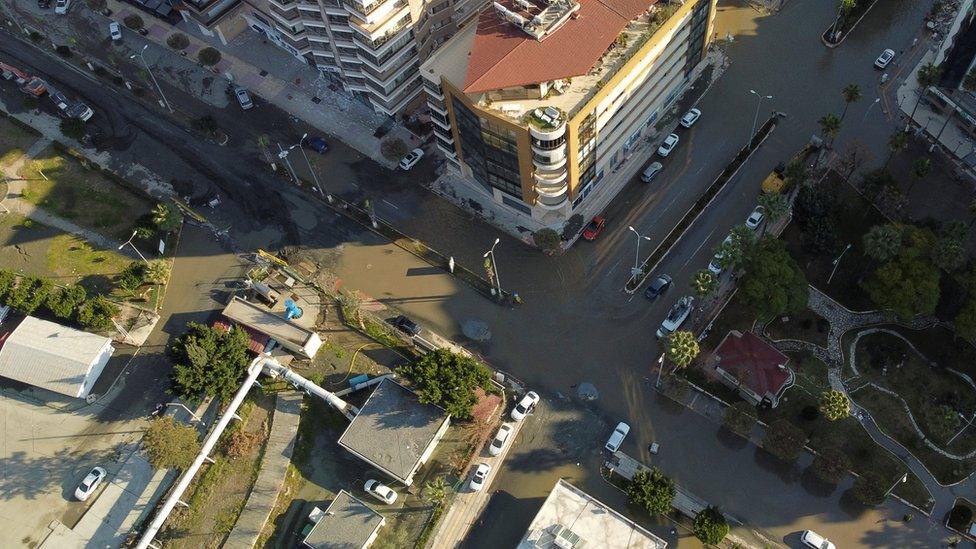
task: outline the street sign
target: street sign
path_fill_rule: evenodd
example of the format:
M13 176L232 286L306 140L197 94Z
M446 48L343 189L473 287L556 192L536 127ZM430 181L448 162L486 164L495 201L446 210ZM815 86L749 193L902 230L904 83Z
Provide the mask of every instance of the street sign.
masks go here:
M160 239L158 249L160 255L164 255L165 251L165 243L163 239Z

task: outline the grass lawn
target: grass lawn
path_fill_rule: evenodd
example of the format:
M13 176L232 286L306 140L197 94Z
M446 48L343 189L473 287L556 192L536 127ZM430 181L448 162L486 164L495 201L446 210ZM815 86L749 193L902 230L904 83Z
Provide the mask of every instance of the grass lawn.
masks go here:
M38 139L39 135L31 131L26 130L15 124L5 117L0 117L0 166L9 166L18 158L23 155L30 146L33 143Z
M93 248L89 242L73 234L60 233L50 240L46 249L47 267L58 282L80 281L87 289L107 294L113 289L112 278L132 262L131 259L118 253L114 250L108 251Z
M827 343L827 336L830 323L808 308L798 314L786 317L778 317L772 320L766 327L766 331L772 339L790 339L807 341L825 347Z
M37 158L24 165L17 174L28 181L24 198L54 214L113 238L123 239L127 238L135 220L152 209L152 202L107 178L97 171L88 169L72 158L59 154L54 148L48 148Z

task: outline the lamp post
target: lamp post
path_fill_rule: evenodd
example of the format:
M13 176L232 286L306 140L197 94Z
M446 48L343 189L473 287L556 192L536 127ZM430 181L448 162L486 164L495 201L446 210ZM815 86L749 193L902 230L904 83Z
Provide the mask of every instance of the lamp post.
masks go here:
M279 149L278 157L284 161L295 183L298 184L299 180L295 171L288 157L289 152L295 147L294 145L286 149L283 149L280 143L276 143Z
M183 409L196 421L202 424L205 422L187 407L184 404L176 402L165 403L167 407L178 407Z
M127 245L129 245L148 266L149 262L146 258L135 246L132 242L138 231L133 231L133 232L129 239L118 247L119 250L121 250Z
M324 193L324 192L313 167L310 162L306 152L302 144L309 134L307 132L303 134L301 139L297 145L301 152L312 175L313 179L320 194L325 196L330 204L333 202L333 198L331 194Z
M866 119L867 115L869 114L873 107L877 105L881 100L880 98L876 98L868 108L862 118L863 123Z
M483 256L483 258L490 258L495 281L497 286L498 298L502 300L502 288L500 284L500 278L494 254L494 249L500 243L500 238L496 238L496 239L491 247Z
M663 363L665 358L665 354L663 352L657 361L658 363L658 372L655 384L655 388L659 388L660 385L661 373L663 369Z
M906 473L900 478L885 492L884 497L887 498L892 491L901 483L907 482L908 477L908 473Z
M147 43L140 51L130 56L130 59L134 59L137 55L142 60L149 73L154 84L155 85L163 103L172 114L174 111L164 94L150 66L144 56L144 52L149 47Z
M749 137L750 141L750 144L755 133L758 120L758 116L761 104L763 99L771 100L773 97L769 95L764 96L754 90L750 89L750 93L757 96L758 100L751 133Z
M632 277L636 279L640 278L643 274L643 270L640 266L640 261L639 248L641 239L651 241L650 237L642 235L632 226L628 226L628 229L636 235L637 239L637 245L634 268L632 270Z
M837 269L842 258L846 252L853 246L849 242L847 245L837 258L833 262L833 268L827 280L827 284L829 284Z

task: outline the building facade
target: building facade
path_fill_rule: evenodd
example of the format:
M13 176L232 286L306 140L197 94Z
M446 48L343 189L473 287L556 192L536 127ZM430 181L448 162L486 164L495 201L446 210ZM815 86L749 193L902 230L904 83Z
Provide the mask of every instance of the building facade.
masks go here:
M420 63L466 23L472 20L485 0L247 0L243 16L251 28L304 62L316 67L350 94L382 113L393 115L422 102L422 87L419 72Z
M544 226L557 227L576 213L602 208L631 178L617 171L653 133L653 125L684 91L695 68L703 61L713 32L715 0L664 1L660 0L499 0L480 12L477 24L463 28L421 67L439 149L460 177L496 204Z

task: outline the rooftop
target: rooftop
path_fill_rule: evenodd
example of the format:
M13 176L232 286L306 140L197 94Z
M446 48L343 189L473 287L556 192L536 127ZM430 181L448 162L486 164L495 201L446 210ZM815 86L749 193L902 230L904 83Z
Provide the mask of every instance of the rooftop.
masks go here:
M299 346L305 345L314 333L299 326L295 323L269 310L265 306L247 301L235 295L222 312L223 316L232 321L250 327L275 339L280 342L287 342Z
M561 547L598 547L602 549L664 549L667 543L594 498L560 478L530 525L525 536L518 545L518 549Z
M709 359L713 365L732 375L744 385L759 395L776 394L789 382L792 374L786 367L789 358L750 331L743 333L734 330L729 332Z
M386 378L376 386L373 392L360 409L359 413L339 439L339 444L406 484L426 450L434 440L440 428L448 418L444 410L434 405L420 403L416 394L391 379Z
M365 546L371 537L384 523L384 517L344 490L341 490L334 499L304 540L304 544L314 549L334 549L361 548Z

